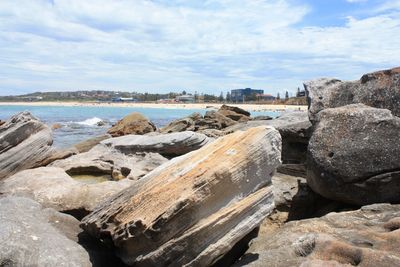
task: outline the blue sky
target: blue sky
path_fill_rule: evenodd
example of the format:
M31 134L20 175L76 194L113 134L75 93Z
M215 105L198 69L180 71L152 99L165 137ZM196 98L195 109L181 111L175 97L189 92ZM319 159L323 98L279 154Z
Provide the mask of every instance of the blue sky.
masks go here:
M293 92L306 80L321 77L335 77L345 80L359 79L363 73L400 66L400 0L186 0L0 0L0 95L20 94L38 91L92 90L99 89L147 92L196 91L218 94L229 89L246 87L261 88L271 93L282 92L286 90Z

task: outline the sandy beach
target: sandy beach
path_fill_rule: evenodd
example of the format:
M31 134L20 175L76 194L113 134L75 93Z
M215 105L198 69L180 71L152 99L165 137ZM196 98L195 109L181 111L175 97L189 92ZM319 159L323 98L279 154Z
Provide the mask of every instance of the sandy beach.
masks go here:
M131 103L95 102L0 102L0 105L29 106L75 106L79 107L86 106L113 107L150 108L182 109L199 109L214 108L218 108L223 104L215 103L175 103L171 104L159 103ZM259 104L237 104L229 103L229 105L239 107L243 109L251 112L252 111L306 111L308 106L300 105L281 105Z

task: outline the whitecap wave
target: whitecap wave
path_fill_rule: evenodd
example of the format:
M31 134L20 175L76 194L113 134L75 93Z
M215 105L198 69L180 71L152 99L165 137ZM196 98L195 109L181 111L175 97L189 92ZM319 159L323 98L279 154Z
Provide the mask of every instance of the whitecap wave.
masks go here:
M87 119L83 121L79 122L76 122L77 124L89 126L95 126L99 124L97 123L103 122L103 120L97 117L92 117L94 118Z

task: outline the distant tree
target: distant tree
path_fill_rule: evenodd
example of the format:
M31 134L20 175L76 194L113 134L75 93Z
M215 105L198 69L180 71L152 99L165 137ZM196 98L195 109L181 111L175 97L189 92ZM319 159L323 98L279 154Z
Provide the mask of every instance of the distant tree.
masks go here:
M214 102L218 100L218 98L214 95L204 94L204 101L207 102Z
M287 90L285 93L285 100L288 100L289 98L289 94Z
M184 89L182 92L182 95L186 95L187 93Z
M227 102L231 102L231 95L229 91L226 93L226 100Z
M297 91L296 97L299 97L300 96L300 92L301 92L300 88L298 86Z
M276 99L279 100L280 100L280 93L277 93L277 95Z
M225 101L224 100L223 92L221 92L219 98L218 96L218 101L221 102Z

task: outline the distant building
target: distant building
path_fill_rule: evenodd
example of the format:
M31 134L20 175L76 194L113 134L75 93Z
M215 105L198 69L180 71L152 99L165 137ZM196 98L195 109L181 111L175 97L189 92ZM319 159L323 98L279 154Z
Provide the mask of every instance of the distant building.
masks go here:
M176 97L176 101L181 102L189 103L193 103L195 100L194 96L192 95L181 95Z
M241 102L251 100L252 97L257 95L261 95L265 93L263 92L265 91L258 89L244 88L246 89L237 89L231 90L231 101L236 102Z
M269 94L258 94L257 96L257 100L272 101L276 99L273 95Z
M112 98L112 101L115 102L137 102L137 99L131 98L117 97Z

